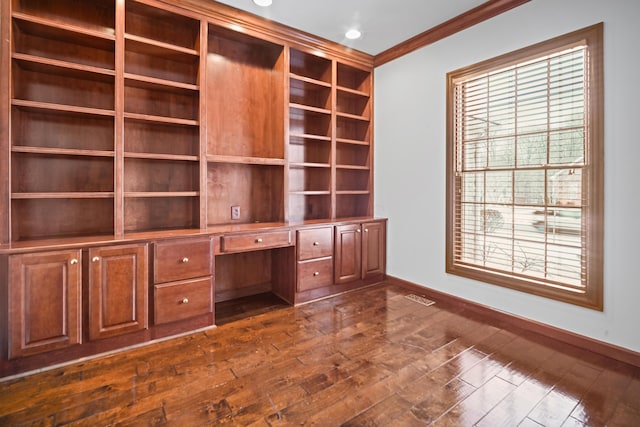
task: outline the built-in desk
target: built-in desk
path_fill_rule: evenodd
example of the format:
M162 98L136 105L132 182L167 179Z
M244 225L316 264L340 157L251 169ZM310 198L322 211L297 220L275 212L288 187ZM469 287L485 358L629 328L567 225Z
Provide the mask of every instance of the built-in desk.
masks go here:
M272 294L291 305L303 303L378 282L384 278L386 219L356 218L341 221L308 221L297 223L259 223L216 226L202 231L184 230L128 234L120 239L110 237L74 238L13 243L0 248L1 271L0 298L0 377L148 342L201 329L215 326L215 304L253 295Z

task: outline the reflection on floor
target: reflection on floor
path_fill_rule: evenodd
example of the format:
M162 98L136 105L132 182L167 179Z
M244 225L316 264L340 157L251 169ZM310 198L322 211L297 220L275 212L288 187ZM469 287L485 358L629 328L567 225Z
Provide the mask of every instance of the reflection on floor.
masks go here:
M640 369L490 320L440 302L428 307L404 297L411 292L385 282L376 286L294 308L264 297L219 305L218 328L102 358L0 383L0 425L159 425L276 425L418 426L422 425L485 426L573 426L577 425L640 426Z
M255 316L288 307L287 303L271 293L266 293L258 295L245 297L216 304L216 325L220 326L242 319Z

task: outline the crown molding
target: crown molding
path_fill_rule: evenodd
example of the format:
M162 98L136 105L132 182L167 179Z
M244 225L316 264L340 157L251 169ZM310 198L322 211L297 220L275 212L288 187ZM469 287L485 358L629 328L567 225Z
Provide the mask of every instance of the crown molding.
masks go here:
M380 53L374 57L374 67L380 66L423 47L429 45L486 20L496 16L530 1L531 0L490 0L472 9L459 15Z

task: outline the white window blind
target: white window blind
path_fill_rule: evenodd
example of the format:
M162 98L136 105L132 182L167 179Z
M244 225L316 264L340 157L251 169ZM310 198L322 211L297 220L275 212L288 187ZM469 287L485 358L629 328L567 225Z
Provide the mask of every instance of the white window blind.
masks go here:
M510 279L523 281L531 289L540 286L577 294L586 293L588 289L591 226L595 217L591 204L594 197L593 156L590 145L590 105L591 73L589 44L580 39L549 50L542 54L500 66L499 61L487 67L450 75L449 82L449 157L448 272L451 265L480 273L492 274L508 285Z

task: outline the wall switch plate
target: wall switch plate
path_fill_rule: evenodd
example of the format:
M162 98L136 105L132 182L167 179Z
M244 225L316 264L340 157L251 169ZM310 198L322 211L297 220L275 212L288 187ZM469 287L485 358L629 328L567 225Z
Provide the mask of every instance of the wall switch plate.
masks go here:
M239 220L240 218L240 206L232 206L231 209L231 219L234 220Z

